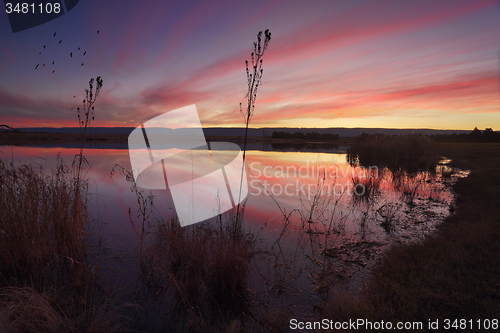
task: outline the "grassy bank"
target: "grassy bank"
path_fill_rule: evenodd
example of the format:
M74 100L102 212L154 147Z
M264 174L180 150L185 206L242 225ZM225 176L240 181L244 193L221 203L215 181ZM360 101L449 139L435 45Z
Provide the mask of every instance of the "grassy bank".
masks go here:
M479 331L476 319L500 319L500 176L500 143L442 143L439 148L440 154L453 160L452 165L472 170L469 177L458 180L454 187L457 194L457 207L453 215L444 221L437 235L419 244L393 247L386 255L382 263L373 270L371 278L362 293L360 299L353 299L342 295L333 300L324 312L327 317L336 320L344 320L364 318L376 321L421 321L427 327L428 320L440 320L440 331L444 330L444 319L460 319L473 320L473 330L468 325L466 331Z

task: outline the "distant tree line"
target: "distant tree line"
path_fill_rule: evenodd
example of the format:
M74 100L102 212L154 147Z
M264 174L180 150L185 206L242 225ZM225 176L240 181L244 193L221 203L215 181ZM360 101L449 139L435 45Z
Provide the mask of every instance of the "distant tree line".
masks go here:
M464 133L456 134L458 133L446 134L433 134L428 137L437 142L450 142L448 141L454 142L467 141L482 142L480 141L487 142L500 142L500 132L491 130L493 128L486 128L483 132L476 127L475 126L474 130L469 133Z
M271 138L280 139L297 139L311 141L309 140L314 140L331 141L338 140L339 134L324 133L310 132L305 133L301 132L290 133L283 131L274 131Z

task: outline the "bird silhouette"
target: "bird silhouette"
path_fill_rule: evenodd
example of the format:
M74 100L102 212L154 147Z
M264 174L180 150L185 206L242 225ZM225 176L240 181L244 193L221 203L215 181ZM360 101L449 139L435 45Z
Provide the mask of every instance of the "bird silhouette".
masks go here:
M62 41L62 38L59 42L60 45Z
M83 55L84 57L86 53L86 50Z
M54 69L52 73L56 72L55 71Z
M55 37L56 36L56 32L55 31L53 36Z
M72 51L70 54L70 57L72 57Z
M81 66L85 65L83 64L82 62Z
M38 53L41 54L41 52Z
M76 96L73 97L76 98Z
M80 50L80 47L78 47L78 50Z
M46 45L44 45L43 47L45 50L46 46Z
M99 31L98 29L97 34L99 34L100 30Z
M43 64L43 68L45 65L46 64Z
M39 65L38 63L35 68L36 70L39 66Z
M53 60L52 64L53 66L55 62Z

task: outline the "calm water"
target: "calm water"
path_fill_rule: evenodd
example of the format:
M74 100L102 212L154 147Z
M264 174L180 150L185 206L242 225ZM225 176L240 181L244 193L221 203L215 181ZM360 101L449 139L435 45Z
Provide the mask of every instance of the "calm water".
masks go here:
M260 249L281 251L280 271L274 271L271 275L280 277L285 296L256 298L268 290L264 282L270 279L261 273L270 267L263 261L256 263L248 284L255 296L254 303L267 302L267 307L278 303L293 310L295 316L306 317L313 314L311 310L321 296L313 290L322 283L314 279L317 261L327 261L343 272L347 287L354 290L383 251L393 242L415 242L433 232L439 223L450 214L453 198L450 186L456 178L467 174L456 173L449 177L442 177L440 173L434 174L422 173L409 178L401 177L395 184L393 175L385 169L353 167L347 163L343 147L332 153L322 151L298 152L292 147L284 147L280 152L269 150L268 145L247 152L249 194L246 203L244 227L258 235ZM139 274L139 239L132 227L129 215L129 209L136 228L140 230L137 208L137 198L123 175L116 173L111 177L112 167L117 164L131 170L127 147L111 147L86 149L84 154L91 166L85 169L85 177L89 179L91 196L90 201L92 216L103 223L104 246L96 251L103 279L118 290L120 300L138 302L145 308L146 317L138 328L153 331L163 312L144 290ZM41 164L50 169L55 167L58 153L68 165L79 152L76 148L48 147L0 146L0 157L20 165L28 162ZM172 216L175 210L170 193L164 190L153 190L156 218ZM290 225L284 231L285 215L289 216ZM364 194L371 189L369 184L374 184L372 194Z

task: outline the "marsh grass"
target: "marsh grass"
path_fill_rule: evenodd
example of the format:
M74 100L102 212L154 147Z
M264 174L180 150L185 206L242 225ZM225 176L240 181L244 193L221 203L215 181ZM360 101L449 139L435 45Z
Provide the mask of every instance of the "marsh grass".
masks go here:
M210 220L182 228L176 214L166 218L160 217L155 207L155 198L151 191L147 193L138 187L132 173L126 168L116 164L112 169L111 176L118 172L129 182L131 191L137 198L137 217L129 207L129 216L132 227L140 241L140 278L144 287L143 293L144 299L151 296L156 299L163 312L162 318L163 324L171 329L207 332L224 330L231 331L238 330L244 319L252 316L250 308L251 304L248 282L250 271L254 265L256 257L262 253L256 246L258 234L243 227L245 205L244 201L237 211L217 216Z
M71 332L71 323L52 307L49 297L45 294L41 294L34 289L27 287L23 288L9 287L0 289L0 332L55 332L67 331Z
M382 219L380 225L387 234L391 235L395 232L397 223L398 223L399 217L401 213L401 203L386 203L379 207L376 212Z
M339 246L344 240L346 233L345 224L351 212L347 199L347 192L345 187L339 194L335 191L322 191L323 188L334 188L337 183L337 177L330 177L325 173L318 175L316 190L314 193L308 193L307 198L301 196L301 208L299 212L301 224L298 244L304 256L310 263L306 269L309 280L313 287L313 291L320 297L320 302L328 299L331 292L340 286L345 286L352 275L352 266L340 257L331 255L331 251Z
M137 306L133 304L123 304L119 306L114 305L114 300L104 293L91 288L86 288L86 293L81 294L79 298L72 296L70 300L66 300L61 294L68 293L69 285L59 290L50 292L41 292L29 287L6 287L0 289L0 332L16 333L21 332L52 332L56 333L65 332L71 333L75 332L128 332L131 325L131 321L137 310ZM69 293L75 293L72 289Z
M468 318L474 320L497 317L500 310L500 285L498 277L500 273L500 249L499 208L498 201L500 190L500 183L498 175L500 160L500 145L495 143L442 143L442 153L452 159L452 165L457 162L471 166L471 174L466 178L459 179L454 186L457 196L458 207L455 213L447 218L439 227L439 232L419 243L394 246L384 256L383 260L375 268L358 298L346 294L333 298L322 311L322 315L337 321L347 320L354 318L365 318L372 321L421 321L425 324L429 318L439 319L452 318ZM483 331L477 327L466 331Z
M104 286L98 277L99 267L94 255L89 249L90 245L101 241L101 225L90 217L88 210L88 181L77 176L76 168L65 165L62 159L58 157L56 169L51 172L36 164L25 164L16 167L0 159L0 331L13 332L111 332L126 331L130 316L125 316L128 310L136 310L134 305L126 305L116 306L112 290Z
M75 262L83 262L87 255L88 245L91 235L98 236L98 227L89 216L87 206L87 195L88 185L85 181L76 182L71 168L67 167L59 157L56 170L51 174L47 174L43 167L33 164L24 164L18 167L10 166L4 161L0 161L0 245L0 274L8 281L7 277L19 279L28 278L30 283L42 283L44 273L48 273L47 267L55 265L69 266ZM81 186L77 192L75 186Z
M369 135L365 133L357 137L355 144L348 149L348 161L352 164L359 164L367 166L373 166L386 167L393 172L397 172L401 170L408 172L413 172L421 170L426 170L433 171L438 161L437 154L437 147L429 137L421 134L393 135L385 135L381 134Z
M401 171L394 174L393 177L393 183L394 189L400 192L402 201L406 202L409 205L413 205L415 200L418 196L419 192L419 188L421 187L424 180L422 177L422 174L419 173L411 175L406 172Z
M255 234L244 231L241 223L236 223L234 215L219 217L217 221L201 223L182 228L175 216L167 220L158 220L155 226L154 242L144 253L142 274L150 293L162 295L173 302L164 313L168 321L180 327L195 325L202 331L217 331L233 322L250 314L250 294L247 284L251 266L259 251L255 247ZM188 318L188 322L176 321L181 314L180 318ZM243 218L241 210L239 218Z
M375 200L376 196L380 194L381 175L378 174L378 169L375 173L375 170L370 170L368 171L353 173L351 180L353 188L353 195L351 196L353 204L356 205L362 203L366 204L371 203Z

